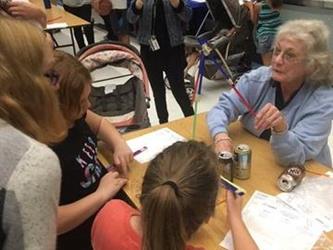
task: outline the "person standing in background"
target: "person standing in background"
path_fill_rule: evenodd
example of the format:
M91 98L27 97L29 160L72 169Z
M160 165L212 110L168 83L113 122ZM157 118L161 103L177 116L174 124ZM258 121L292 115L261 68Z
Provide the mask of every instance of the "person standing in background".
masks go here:
M108 40L117 41L118 39L115 35L112 29L111 24L110 14L112 10L112 4L110 0L92 0L91 3L92 7L100 16L103 20L105 25L105 29L108 33L107 34L104 38L104 40Z
M141 47L141 55L146 68L153 92L159 123L164 123L168 122L168 113L166 99L166 91L163 76L163 71L165 72L170 84L172 92L184 115L185 116L192 116L194 112L184 86L184 70L186 63L183 39L182 22L188 22L191 16L191 9L188 5L186 0L133 0L127 12L128 21L133 24L137 22L139 23L137 39Z
M115 34L112 28L111 21L111 19L110 14L106 14L108 15L100 15L103 20L105 25L105 29L107 32L106 36L103 38L106 40L114 41L118 41L118 37Z
M250 12L251 21L256 25L256 29L255 36L257 48L257 53L261 55L262 63L263 65L267 66L271 65L272 58L273 44L275 36L277 32L278 28L282 23L280 16L280 10L282 6L283 2L282 0L265 0L259 3L254 3L251 1L246 1L245 5L249 8Z
M105 24L105 28L107 31L106 39L108 40L115 41L119 41L125 44L129 45L130 42L128 33L129 31L129 26L126 15L127 9L127 0L111 0L112 10L109 14L100 16L103 18Z
M129 31L129 26L126 14L127 14L127 0L111 0L112 4L112 11L110 15L111 22L111 26L114 33L120 42L121 42L125 44L129 44L130 42L128 33Z
M92 13L91 0L63 0L63 6L65 10L85 20L90 23L91 23L91 17ZM79 49L81 49L85 47L86 46L83 35L82 28L83 27L75 27L74 30L74 35L78 45ZM94 37L93 24L89 25L85 25L83 28L88 44L88 45L93 43L95 42Z

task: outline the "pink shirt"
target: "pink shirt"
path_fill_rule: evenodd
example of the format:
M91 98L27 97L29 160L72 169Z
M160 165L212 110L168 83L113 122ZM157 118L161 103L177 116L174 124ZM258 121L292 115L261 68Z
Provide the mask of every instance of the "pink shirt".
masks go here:
M133 208L123 201L119 200L111 200L101 209L95 218L92 228L91 237L94 250L141 250L141 238L136 231L135 232L130 224L130 220L132 216L140 215L139 211ZM196 248L189 246L185 250L202 250L202 248Z

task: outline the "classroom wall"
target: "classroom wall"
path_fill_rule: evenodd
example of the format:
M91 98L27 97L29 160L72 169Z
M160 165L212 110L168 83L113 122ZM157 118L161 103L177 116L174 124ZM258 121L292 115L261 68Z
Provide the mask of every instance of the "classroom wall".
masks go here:
M333 49L333 9L329 9L313 7L309 7L292 5L284 4L282 9L281 12L281 16L284 21L286 20L295 19L318 19L324 21L328 26L330 30L330 47L332 51Z

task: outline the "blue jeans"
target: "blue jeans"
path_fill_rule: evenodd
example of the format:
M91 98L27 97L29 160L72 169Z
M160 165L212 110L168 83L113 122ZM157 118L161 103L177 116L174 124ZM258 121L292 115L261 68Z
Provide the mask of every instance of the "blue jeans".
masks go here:
M272 51L272 46L274 41L274 37L276 37L272 34L267 35L258 37L257 38L257 48L256 52L259 54L265 54Z

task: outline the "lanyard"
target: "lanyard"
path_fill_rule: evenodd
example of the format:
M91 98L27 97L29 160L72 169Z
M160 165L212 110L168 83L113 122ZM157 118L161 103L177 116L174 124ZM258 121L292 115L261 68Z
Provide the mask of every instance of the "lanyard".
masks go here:
M154 0L152 8L153 8L152 11L152 22L151 35L154 36L155 36L155 32L156 20L156 10L157 0Z

